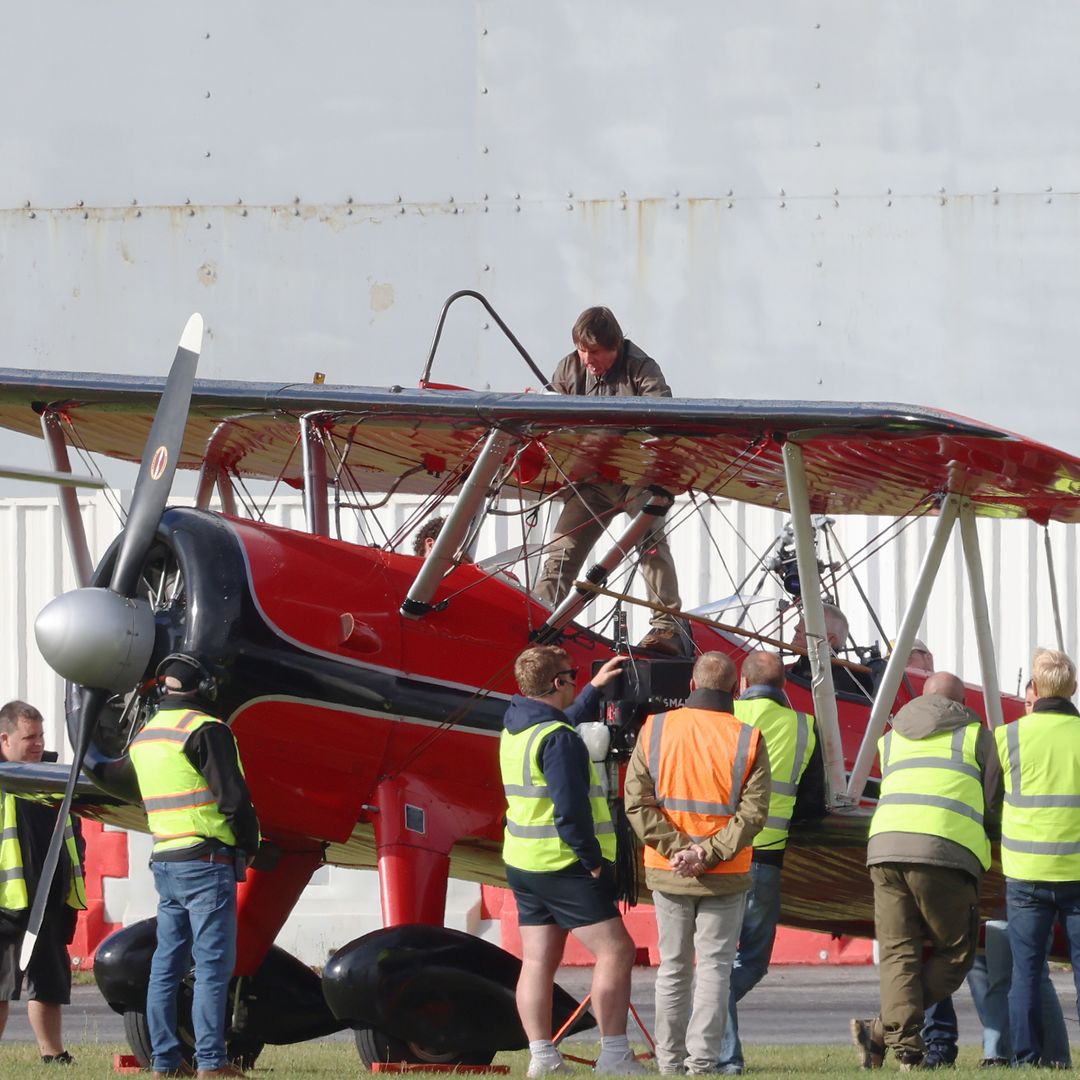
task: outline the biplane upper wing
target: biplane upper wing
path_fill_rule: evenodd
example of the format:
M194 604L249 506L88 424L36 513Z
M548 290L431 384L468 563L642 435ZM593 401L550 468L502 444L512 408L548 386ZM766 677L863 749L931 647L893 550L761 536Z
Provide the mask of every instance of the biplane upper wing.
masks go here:
M980 515L1080 521L1080 459L1010 433L939 411L897 404L646 398L581 398L552 395L197 381L179 466L197 469L205 460L241 477L272 479L299 486L302 474L298 421L304 416L324 440L336 468L349 473L356 487L371 491L431 489L449 471L465 469L488 432L497 427L519 438L506 482L534 492L549 491L569 480L656 484L676 492L690 490L787 510L781 446L790 439L802 446L813 513L903 515L941 491L968 495ZM143 449L164 379L0 370L0 427L40 436L40 413L53 412L69 428L73 443L106 455L136 462Z

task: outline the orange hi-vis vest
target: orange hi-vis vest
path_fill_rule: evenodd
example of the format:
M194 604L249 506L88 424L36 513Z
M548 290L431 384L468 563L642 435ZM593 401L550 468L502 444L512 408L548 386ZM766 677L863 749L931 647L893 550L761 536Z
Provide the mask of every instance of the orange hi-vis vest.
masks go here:
M648 717L640 734L646 749L646 763L654 782L657 805L677 829L699 842L721 830L736 812L745 782L755 761L761 737L759 730L736 719L732 714L686 707ZM731 859L720 861L708 874L749 873L754 849L749 844ZM670 871L670 861L647 845L644 858L646 866Z

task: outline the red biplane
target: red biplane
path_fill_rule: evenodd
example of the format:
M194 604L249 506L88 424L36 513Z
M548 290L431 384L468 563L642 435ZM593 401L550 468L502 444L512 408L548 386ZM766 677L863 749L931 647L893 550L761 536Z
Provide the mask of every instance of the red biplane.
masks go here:
M149 710L155 667L168 652L189 652L207 667L217 688L217 710L236 735L269 852L240 888L239 949L229 1023L230 1053L250 1063L264 1044L298 1041L352 1026L363 1058L478 1062L523 1043L513 1001L517 961L489 943L442 928L448 876L501 884L502 791L496 750L516 654L531 641L560 640L584 674L620 643L573 620L620 561L630 558L646 524L634 520L579 587L552 612L522 582L468 557L480 522L502 504L522 514L592 478L654 488L658 508L685 491L785 509L793 528L779 562L798 568L810 653L810 680L788 684L794 704L818 715L833 812L819 824L795 829L784 869L784 924L869 936L873 903L863 865L867 816L858 807L889 712L919 685L903 668L950 530L959 523L969 574L986 696L972 688L971 701L993 726L1023 710L1020 701L998 694L974 524L975 515L1080 521L1080 461L1030 441L944 413L899 405L560 396L221 382L193 382L202 320L188 323L170 380L0 370L0 427L46 437L55 469L69 472L67 444L142 464L125 529L93 569L72 494L63 498L68 537L81 588L54 601L38 620L41 651L70 684L68 726L75 752L73 765L0 766L0 787L21 793L72 793L78 814L146 831L127 746ZM936 530L891 656L876 674L876 701L834 694L818 578L814 515L907 514L919 503L938 515ZM272 943L313 871L323 863L378 869L385 928L343 946L319 977ZM122 929L100 948L95 969L104 996L124 1017L131 1045L146 1062L145 989L155 932L151 920ZM401 493L422 494L425 515L453 496L446 523L427 560L397 549L422 516L377 542L349 543L333 536L342 513L368 514ZM627 678L602 718L617 726L612 776L658 686L686 680L687 663L632 649ZM306 531L276 527L239 512L251 479L283 483L303 492ZM688 650L724 649L738 657L755 644L752 634L688 617ZM172 469L200 470L195 508L166 508Z

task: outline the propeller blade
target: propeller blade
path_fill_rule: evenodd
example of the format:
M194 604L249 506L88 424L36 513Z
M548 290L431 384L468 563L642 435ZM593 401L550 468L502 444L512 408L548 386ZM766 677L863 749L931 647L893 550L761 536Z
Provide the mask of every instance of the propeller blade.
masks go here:
M158 523L166 505L180 452L203 335L203 320L200 314L193 314L186 325L147 441L124 532L109 587L112 591L127 596L133 595L142 565L155 537Z
M203 336L203 318L194 313L186 323L149 435L108 591L132 600L144 561L151 547L167 501L180 452ZM82 708L78 719L76 745L65 791L37 887L20 956L20 966L25 970L36 944L64 841L64 832L78 778L89 747L112 689L88 687L83 689ZM82 595L95 590L77 590Z
M65 790L40 876L20 954L19 966L25 972L32 955L42 924L48 899L64 842L64 834L74 792L89 745L101 713L110 695L108 690L92 689L83 692L82 710L80 715L79 736Z

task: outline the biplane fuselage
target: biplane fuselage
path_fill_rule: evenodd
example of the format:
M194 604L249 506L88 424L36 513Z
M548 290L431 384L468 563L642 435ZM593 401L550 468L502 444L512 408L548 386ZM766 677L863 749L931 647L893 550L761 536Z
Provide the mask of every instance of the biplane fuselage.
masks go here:
M158 538L172 550L185 587L156 617L169 649L214 657L227 674L218 708L237 738L265 836L288 854L271 873L254 872L242 890L241 907L257 906L263 917L243 924L238 972L257 969L279 928L266 918L267 893L283 918L321 858L339 865L379 868L385 925L421 922L442 924L447 875L496 885L505 881L499 853L505 805L498 767L498 737L507 698L514 692L513 660L528 643L528 627L542 624L548 612L511 581L463 562L445 578L435 599L457 598L419 619L404 618L397 611L420 566L417 558L203 511L174 509L164 516ZM796 832L786 864L784 923L836 933L872 934L872 900L864 868L866 815L854 812ZM838 702L846 760L853 761L866 724L869 701L844 694ZM611 642L577 629L564 642L586 683L592 663L612 655ZM706 627L695 626L696 647L744 655L745 643ZM113 790L133 798L125 767L94 756L90 764ZM791 680L787 689L795 707L813 711L809 688ZM897 701L920 689L922 675L912 672ZM981 691L969 688L969 704L981 712ZM1021 705L1009 699L1009 718Z

